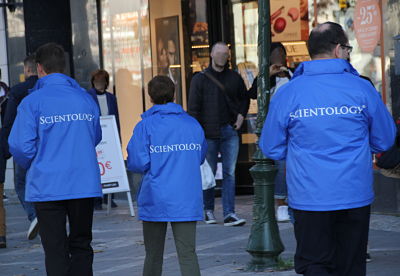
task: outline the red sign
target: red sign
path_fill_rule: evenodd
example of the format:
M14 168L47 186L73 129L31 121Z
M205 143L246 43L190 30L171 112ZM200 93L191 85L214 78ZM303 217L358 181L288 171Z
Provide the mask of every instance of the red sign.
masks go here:
M373 52L378 43L380 38L381 24L381 15L378 0L358 0L355 8L354 17L354 23L356 38L360 47L362 52L369 53Z

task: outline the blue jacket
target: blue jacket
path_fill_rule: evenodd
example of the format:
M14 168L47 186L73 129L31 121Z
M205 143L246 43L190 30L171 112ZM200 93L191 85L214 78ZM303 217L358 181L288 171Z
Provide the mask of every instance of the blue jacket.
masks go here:
M30 95L24 98L18 108L17 116L14 123L8 140L11 154L19 165L27 169L25 200L33 202L63 200L81 198L97 197L102 195L100 180L100 176L95 147L101 140L101 131L99 119L99 110L92 98L72 79L62 74L55 73L46 76L38 80Z
M131 139L127 147L128 155L127 161L129 170L138 173L144 174L138 196L139 219L146 221L198 221L203 219L203 211L202 188L200 170L200 166L204 161L207 149L207 145L203 131L200 125L195 119L184 112L181 106L173 103L161 105L156 105L141 115L143 120L136 125Z
M117 101L116 96L109 92L104 92L105 96L106 95L108 110L108 114L106 115L114 115L115 117L118 129L119 131L120 129L119 115ZM97 92L95 88L92 88L87 91L92 97L100 109L99 102L97 96Z
M261 149L266 156L275 160L286 159L287 168L286 173L290 206L295 209L313 211L325 211L355 208L371 204L374 198L373 189L372 153L385 151L393 145L397 129L392 118L377 92L369 82L359 77L358 73L347 61L339 59L305 61L297 69L291 81L280 88L272 99L259 143Z

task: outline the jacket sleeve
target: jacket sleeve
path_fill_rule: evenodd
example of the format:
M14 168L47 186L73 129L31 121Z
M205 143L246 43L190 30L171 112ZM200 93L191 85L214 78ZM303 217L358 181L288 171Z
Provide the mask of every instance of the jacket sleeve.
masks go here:
M397 130L393 119L391 115L384 104L376 90L371 88L371 94L370 98L368 102L369 124L369 140L372 153L377 153L382 152L387 150L394 144Z
M95 136L95 144L96 146L101 142L102 138L102 131L100 121L100 114L98 109L96 107L94 112L95 116L94 120Z
M250 103L250 99L248 95L247 94L247 90L244 82L241 76L239 75L238 93L239 103L240 101L239 109L239 113L243 115L243 117L246 117L249 107Z
M277 108L274 101L271 102L268 114L262 130L262 133L259 140L259 146L262 151L264 155L274 160L281 160L286 158L287 148L288 133L287 128L287 123L285 117L285 112L281 108Z
M120 127L119 114L117 100L116 96L110 93L112 99L113 113L112 115L115 115L116 122L118 130L119 134L120 132Z
M208 146L207 141L204 135L204 133L202 130L203 136L203 140L201 148L201 164L203 164L206 158L207 150L208 150Z
M257 83L258 77L256 77L253 81L251 88L249 89L247 93L249 98L253 99L257 99Z
M202 100L203 102L202 95L201 76L199 75L203 73L197 73L193 78L191 82L189 93L188 109L188 113L195 118L200 122L200 116L202 109Z
M5 157L8 158L10 157L8 143L8 138L10 134L11 130L12 127L16 117L18 104L18 101L14 96L11 89L11 91L7 104L5 112L4 121L3 125L0 131L1 141L1 146Z
M37 151L38 132L37 127L38 129L37 121L33 112L29 107L27 101L23 101L19 106L17 115L15 120L8 140L10 152L13 156L14 160L22 167L26 169L30 167L32 161L36 155Z
M143 121L137 124L133 132L133 135L130 140L128 144L127 149L128 154L127 161L128 170L133 172L145 174L149 170L150 166L150 155L149 140L144 126Z

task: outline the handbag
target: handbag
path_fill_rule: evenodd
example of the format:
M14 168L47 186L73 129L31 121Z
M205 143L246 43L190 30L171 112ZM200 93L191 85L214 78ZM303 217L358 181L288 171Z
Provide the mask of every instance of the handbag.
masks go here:
M203 164L200 166L202 182L202 189L205 190L212 188L216 186L216 183L214 175L210 166L206 159Z

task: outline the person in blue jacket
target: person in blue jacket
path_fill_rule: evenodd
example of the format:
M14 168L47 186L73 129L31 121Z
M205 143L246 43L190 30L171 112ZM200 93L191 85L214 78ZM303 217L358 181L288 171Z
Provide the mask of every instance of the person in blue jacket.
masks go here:
M374 198L373 187L372 154L384 151L392 146L396 135L396 128L392 118L377 92L369 82L359 77L358 73L347 61L352 48L342 27L336 23L326 22L313 29L309 37L308 48L312 60L300 64L290 82L281 87L272 99L259 143L261 149L266 156L275 160L286 159L289 205L294 211L296 244L295 267L297 273L309 276L366 276L366 257L370 212L370 205Z
M10 152L18 164L27 170L25 200L34 203L39 225L39 232L44 250L47 276L92 275L93 251L91 247L93 211L93 198L102 196L100 181L100 175L95 148L102 138L99 116L99 110L92 98L75 80L63 74L66 62L63 48L55 43L48 43L38 48L35 55L39 79L28 96L24 98L18 107L17 115L8 140ZM69 222L69 235L66 231L66 221L67 217Z
M92 88L87 91L92 97L98 106L100 110L100 115L103 116L114 115L116 120L118 131L120 130L119 116L116 96L107 91L109 84L109 75L107 71L100 69L93 71L91 75L91 80ZM96 198L94 201L94 210L102 210L102 206L103 200L107 204L108 195L104 195L104 198ZM113 199L115 194L112 194L111 207L114 208L118 206Z
M138 207L139 219L143 221L143 231L146 254L143 272L143 276L161 276L162 270L163 256L167 223L171 222L182 276L197 276L201 274L195 250L196 228L196 222L203 220L203 204L200 165L204 162L207 149L207 145L203 130L198 122L184 111L180 105L173 103L175 87L172 81L166 76L156 76L148 84L148 92L154 106L142 114L142 120L136 126L131 139L127 147L128 155L127 162L129 171L144 174L138 195Z

